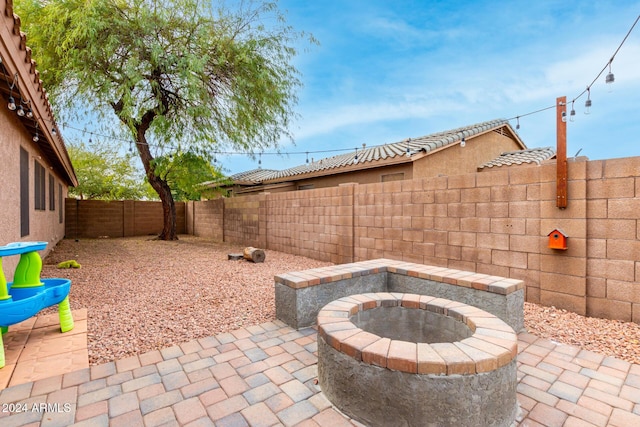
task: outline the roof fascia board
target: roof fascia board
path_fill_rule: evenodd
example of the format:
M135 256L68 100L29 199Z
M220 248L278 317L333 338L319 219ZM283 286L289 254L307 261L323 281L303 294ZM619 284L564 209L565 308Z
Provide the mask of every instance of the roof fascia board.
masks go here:
M26 45L26 35L20 31L20 18L12 12L12 0L2 0L4 4L4 11L0 28L0 53L7 71L13 75L18 74L19 87L24 97L31 101L31 107L37 120L39 133L44 137L53 150L64 169L65 177L68 183L74 186L79 184L59 131L54 135L52 130L56 124L46 92L42 86L42 82L36 69L36 63L31 57L31 51Z
M306 174L301 174L286 177L288 181L297 181L326 176L331 175L337 175L347 173L357 172L374 168L390 166L412 162L413 159L405 156L396 156L398 157L364 162L349 166L339 166ZM263 183L279 183L278 178L263 181Z

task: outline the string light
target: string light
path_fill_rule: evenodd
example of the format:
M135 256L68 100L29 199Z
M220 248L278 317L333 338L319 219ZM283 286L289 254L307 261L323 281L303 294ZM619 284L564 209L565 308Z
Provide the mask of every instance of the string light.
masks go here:
M358 150L359 149L355 148L355 155L353 161L354 164L357 164L358 162Z
M610 59L586 89L571 101L572 107L569 116L571 122L575 121L575 114L574 103L586 93L588 98L585 102L585 114L589 114L592 103L590 96L590 90L593 85L608 68L608 72L605 77L605 81L610 91L615 80L615 76L612 72L612 64L617 54L626 41L640 19L639 15ZM21 116L33 117L33 112L31 108L31 101L23 101L21 98L21 103L27 104L26 112L22 105L16 103L13 95L13 91L18 84L18 74L13 74L13 81L8 80L9 73L0 56L0 64L4 72L5 78L10 90L7 107L13 111L19 110L16 113ZM306 163L309 163L309 153L327 153L347 151L351 149L333 149L331 150L323 150L300 152L261 152L258 164L261 168L261 160L262 154L306 154ZM98 133L84 130L91 135L100 136L114 141L129 142L129 151L133 152L132 144L143 144L143 143L115 137L112 135L102 135ZM518 115L507 120L516 119L516 130L520 129L520 118L539 113L557 107L554 105L524 114ZM214 151L213 154L230 155L244 155L248 154L247 152L225 151ZM359 162L357 148L354 157L354 163ZM463 136L460 143L463 148L466 144L466 141ZM411 155L410 147L407 147L407 156ZM71 129L81 130L68 125L63 125ZM53 135L57 134L55 127L51 130ZM563 112L563 120L566 121L566 112ZM38 137L38 130L36 127L36 135L33 140ZM40 119L49 121L55 124L54 120ZM214 157L214 163L218 160Z
M611 65L617 54L623 46L637 24L640 20L640 15L638 15L623 39L609 60L593 80L586 88L585 90L571 100L572 104L586 93L588 98L585 102L585 114L590 114L590 109L592 105L592 102L590 98L590 89L596 81L597 81L607 68L609 68L609 72L606 77L605 80L611 90L611 84L616 80L611 70ZM552 106L508 119L508 120L517 119L517 124L516 129L519 129L519 118L537 113L557 107L553 105ZM575 116L575 114L570 114L570 116Z
M36 132L32 139L34 142L38 142L39 141L38 130L38 124L36 121Z
M609 63L609 73L606 75L605 82L608 88L608 92L611 93L613 90L613 83L615 80L614 74L611 71L611 60Z
M592 105L592 102L590 98L590 89L591 88L587 87L587 99L585 102L585 107L584 114L590 114L590 110Z
M575 121L575 117L576 113L574 107L574 101L572 101L572 107L570 113L570 121L573 122Z
M460 147L464 148L466 145L466 141L464 137L463 137L460 143Z

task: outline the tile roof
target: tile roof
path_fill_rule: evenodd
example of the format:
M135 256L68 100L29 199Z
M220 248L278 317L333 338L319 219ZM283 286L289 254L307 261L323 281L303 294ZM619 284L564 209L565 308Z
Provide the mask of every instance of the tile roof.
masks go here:
M234 183L238 184L251 185L258 184L272 176L274 173L278 172L277 170L267 169L254 169L252 170L246 171L235 174L230 177Z
M38 135L39 140L33 142L41 149L51 163L69 185L78 186L77 177L66 148L64 141L55 121L54 113L42 81L30 48L28 47L26 34L21 29L21 18L14 13L13 0L0 0L0 9L5 11L0 17L0 81L8 82L17 75L18 83L15 88L10 89L4 83L0 85L0 99L6 100L11 94L22 103L29 102L35 117L31 118L26 116L19 117L20 123L33 135Z
M551 147L544 147L542 148L536 148L502 153L500 156L490 161L485 163L478 168L478 170L482 170L484 168L488 168L526 164L533 163L540 165L545 160L553 158L556 154L554 149Z
M418 153L428 153L448 145L458 142L463 138L469 138L473 136L509 124L508 120L498 119L415 138L409 138L403 141L359 149L347 153L321 159L309 163L278 171L263 170L259 169L240 173L230 177L236 184L257 184L263 182L278 182L301 175L326 172L333 173L344 167L358 165L365 165L372 162L390 159L395 159L399 162L404 161L411 161L411 157L406 155L408 150L410 155ZM357 162L354 161L357 153Z

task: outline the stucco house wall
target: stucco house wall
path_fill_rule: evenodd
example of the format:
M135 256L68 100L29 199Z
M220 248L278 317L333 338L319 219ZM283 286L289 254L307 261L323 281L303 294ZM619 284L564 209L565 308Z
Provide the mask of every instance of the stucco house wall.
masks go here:
M468 140L463 148L459 142L445 147L438 151L425 155L413 163L413 178L417 179L443 175L457 175L476 172L478 166L497 157L502 153L521 149L512 138L495 131L490 131Z
M62 138L56 128L55 119L30 51L26 44L26 36L20 30L20 20L13 12L11 0L0 0L0 133L0 207L2 211L0 218L0 245L18 241L46 241L50 244L41 255L45 256L65 234L64 201L68 193L68 186L77 184L77 180ZM8 108L9 96L13 96L17 103L30 107L34 118L22 117ZM8 281L13 280L13 273L19 257L13 256L2 259L4 273ZM38 188L44 192L43 204L36 209L36 175L44 178L38 180Z

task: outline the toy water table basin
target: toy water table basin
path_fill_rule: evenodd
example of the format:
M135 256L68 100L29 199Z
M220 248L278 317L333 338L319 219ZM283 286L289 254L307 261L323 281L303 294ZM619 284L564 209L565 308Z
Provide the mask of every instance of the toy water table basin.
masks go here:
M68 299L71 283L70 279L56 278L40 279L42 261L37 251L45 249L48 242L15 242L0 247L0 325L3 334L8 331L8 326L21 322L35 315L43 309L58 303L61 332L72 330L74 326ZM20 255L20 259L15 269L13 282L7 283L2 266L2 257ZM0 333L0 368L4 367L5 363L4 350Z

